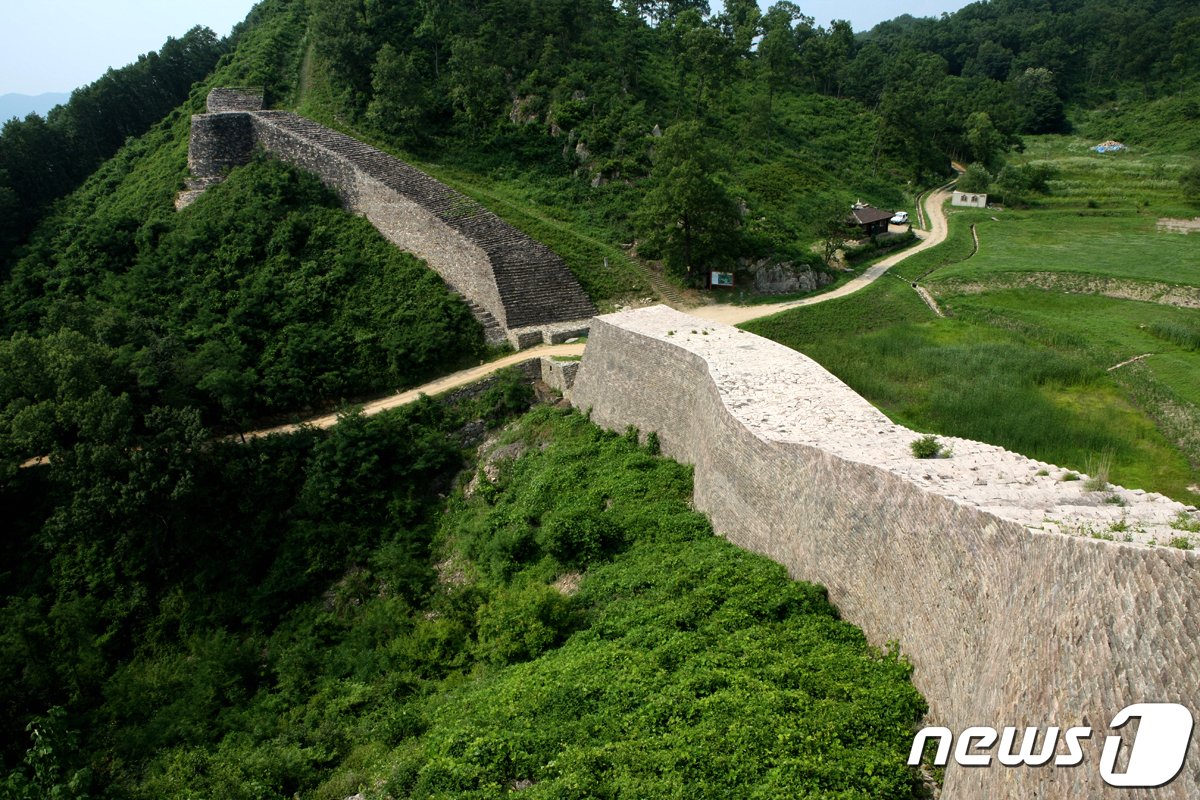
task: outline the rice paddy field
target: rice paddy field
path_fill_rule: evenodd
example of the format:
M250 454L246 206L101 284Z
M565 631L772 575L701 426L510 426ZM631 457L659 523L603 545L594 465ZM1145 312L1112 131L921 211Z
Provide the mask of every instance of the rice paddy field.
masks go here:
M744 327L809 354L900 423L923 431L986 441L1079 471L1111 455L1113 482L1200 504L1200 231L1188 235L1160 231L1157 219L1200 217L1200 208L1186 204L1177 182L1190 156L1137 149L1101 157L1081 137L1031 137L1015 162L1045 161L1056 168L1049 192L1028 209L953 210L947 243L903 262L888 276L855 295L749 323ZM917 280L935 295L947 316L937 318L911 289ZM979 250L974 253L971 226L978 232Z

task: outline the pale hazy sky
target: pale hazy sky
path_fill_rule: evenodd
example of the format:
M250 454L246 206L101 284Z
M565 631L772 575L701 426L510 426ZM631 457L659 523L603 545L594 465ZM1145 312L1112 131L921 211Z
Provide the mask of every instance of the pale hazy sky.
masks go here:
M247 15L255 0L0 0L0 93L38 94L45 92L67 92L98 79L109 67L122 67L148 51L157 50L169 36L179 37L196 24L206 25L222 36ZM878 0L807 0L796 3L819 24L827 26L832 19L848 19L856 31L866 30L881 21L907 13L917 16L934 16L963 7L970 0L911 0L901 3ZM774 0L759 0L764 7ZM719 7L719 0L712 0L713 8Z
M46 92L67 92L100 78L109 67L120 67L135 61L139 55L159 49L168 37L180 37L195 25L206 25L220 36L228 34L233 25L245 19L255 0L0 0L0 93L38 94Z

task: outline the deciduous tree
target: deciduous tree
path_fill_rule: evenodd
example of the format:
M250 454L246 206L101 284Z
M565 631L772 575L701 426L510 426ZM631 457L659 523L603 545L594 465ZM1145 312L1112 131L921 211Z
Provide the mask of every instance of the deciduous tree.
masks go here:
M643 252L662 254L671 270L694 277L701 269L735 253L740 216L736 205L716 175L716 158L697 123L682 123L668 129L658 146L651 175L651 185L638 210L636 223L643 240Z

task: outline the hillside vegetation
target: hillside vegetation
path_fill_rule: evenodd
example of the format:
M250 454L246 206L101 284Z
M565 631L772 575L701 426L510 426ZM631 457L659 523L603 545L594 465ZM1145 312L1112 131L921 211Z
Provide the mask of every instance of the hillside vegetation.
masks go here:
M478 398L449 408L430 401L372 418L350 417L332 430L201 448L169 447L125 454L81 443L75 459L21 474L5 491L16 535L7 539L1 670L6 685L4 743L9 797L33 797L59 786L59 796L341 798L364 790L372 797L502 797L520 782L535 796L674 797L682 784L697 798L742 794L897 798L913 795L919 783L904 762L913 724L924 708L902 659L867 647L860 632L838 619L820 588L790 581L782 568L714 537L706 520L690 508L690 473L628 438L602 432L577 414L539 408L506 432L485 476L445 497L465 454L454 442L520 407L529 389L503 381ZM98 467L125 483L102 497L90 491Z
M111 69L96 82L74 91L67 102L55 107L44 117L32 113L23 118L1 119L0 140L0 267L13 256L14 248L27 236L53 201L71 192L131 137L143 134L186 99L194 83L204 79L231 45L230 40L218 41L210 29L197 27L178 39L170 38L158 52L150 52L125 68Z
M1196 310L1099 294L1081 278L1191 287L1189 237L1152 230L1156 217L1191 215L1200 197L1195 131L1200 18L1189 0L991 0L935 20L898 19L857 37L845 22L814 21L793 4L728 0L717 15L701 0L493 0L402 3L264 0L224 43L202 29L84 90L57 114L6 125L0 136L0 495L8 522L0 546L0 788L11 798L499 797L518 791L540 797L917 797L920 779L903 761L924 706L899 652L872 649L815 588L722 541L690 506L691 476L636 437L603 433L576 414L542 407L500 432L530 401L529 389L511 374L468 396L242 444L234 435L261 417L287 416L416 383L486 355L477 323L434 274L352 217L311 177L259 158L180 213L172 205L187 176L188 124L214 86L262 86L269 107L294 109L413 160L559 251L601 308L644 296L657 263L677 282L763 260L821 269L820 242L836 238L850 200L905 209L958 158L1005 209L954 215L950 240L859 295L756 324L755 329L810 352L893 416L917 427L989 440L1078 469L1109 452L1114 480L1192 500L1199 462ZM907 284L920 278L953 316L935 320ZM1102 138L1124 138L1132 152L1101 160L1083 148ZM1020 284L1034 272L1068 284Z
M484 355L483 333L466 306L421 262L396 250L365 222L342 211L335 196L314 179L267 160L238 171L183 213L172 205L186 175L190 113L203 111L207 86L242 83L284 72L304 27L296 13L259 7L235 50L184 105L139 139L132 141L59 205L34 234L0 287L1 325L0 447L15 464L71 443L82 425L67 409L76 399L121 404L120 423L142 433L146 416L156 408L199 414L202 423L220 430L242 430L252 421L337 405L363 395L412 386ZM76 374L56 371L55 354L69 352Z

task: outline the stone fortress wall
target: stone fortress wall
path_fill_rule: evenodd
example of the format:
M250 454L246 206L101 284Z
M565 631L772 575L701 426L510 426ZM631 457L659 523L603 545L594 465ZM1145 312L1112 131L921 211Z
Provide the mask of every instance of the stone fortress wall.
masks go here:
M695 503L732 542L783 563L794 578L824 583L834 604L878 646L898 641L931 708L929 722L960 732L969 726L1092 726L1094 733L1077 768L947 768L943 797L952 798L1200 798L1200 737L1193 736L1181 777L1157 790L1120 790L1102 783L1098 767L1108 722L1120 709L1137 702L1179 702L1200 718L1199 554L1140 542L1168 542L1174 515L1195 513L1157 495L1112 488L1124 507L1082 495L1082 482L1062 483L1057 469L981 443L952 439L954 458L926 462L913 459L907 445L918 435L896 425L805 356L751 334L657 307L592 319L589 345L581 365L543 364L543 380L570 389L572 402L604 427L657 432L665 454L695 466ZM242 90L213 90L208 114L193 119L190 165L196 178L183 202L250 157L256 145L315 173L399 246L422 257L468 300L495 338L506 337L518 346L564 338L584 327L594 310L556 257L468 199L397 160L294 114L261 111L261 100ZM1119 517L1137 542L1100 541Z
M312 172L339 194L347 208L366 217L389 241L425 260L471 307L491 343L510 342L519 349L544 342L552 343L585 333L595 309L561 259L547 247L530 238L476 202L396 158L294 113L262 110L262 94L236 89L214 89L208 97L208 114L193 116L188 163L194 179L178 204L182 208L234 167L248 162L257 146L295 167Z
M1085 761L1078 767L946 767L945 798L1200 798L1200 752L1194 735L1181 775L1160 789L1109 788L1099 775L1100 753L1112 717L1131 703L1182 702L1200 720L1200 554L1170 547L1114 542L1040 528L1018 512L1029 503L1056 517L1061 531L1090 531L1078 482L1057 483L1059 496L1036 493L1043 465L993 447L952 438L954 457L930 462L914 460L907 445L919 435L894 424L806 356L744 331L701 321L660 306L596 318L570 400L603 427L657 432L664 454L695 466L695 505L710 516L718 534L785 565L794 578L823 583L840 612L880 648L894 640L914 665L914 682L930 703L929 724L945 725L957 734L971 726L1091 726L1094 736L1084 743ZM1170 519L1185 507L1154 495L1127 493L1130 525L1166 537ZM1007 481L1017 483L1032 500L998 500L980 489Z

